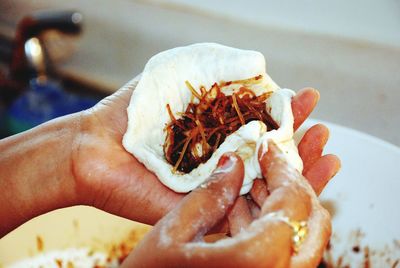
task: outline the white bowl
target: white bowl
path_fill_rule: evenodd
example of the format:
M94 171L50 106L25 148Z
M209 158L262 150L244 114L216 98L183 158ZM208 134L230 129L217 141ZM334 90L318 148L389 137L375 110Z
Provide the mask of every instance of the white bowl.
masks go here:
M400 216L398 207L400 203L400 177L399 173L400 157L400 148L366 134L347 128L333 124L324 122L330 129L331 137L326 148L326 153L336 153L342 160L342 168L335 178L330 182L321 196L321 200L333 216L333 235L331 241L331 249L327 251L327 259L336 266L366 267L365 262L369 261L370 267L391 267L400 257ZM30 221L0 240L0 265L6 266L22 258L28 257L38 253L37 244L37 236L41 237L44 242L44 250L61 249L72 247L82 247L86 246L105 251L127 238L133 230L137 242L149 228L149 227L87 207L74 207L59 210L43 215ZM316 120L309 120L302 129L315 124ZM300 130L297 139L304 131Z
M330 139L326 147L326 153L333 153L339 156L342 162L342 167L340 171L328 185L320 197L325 207L330 211L333 218L333 234L331 240L331 249L327 251L326 258L337 267L344 267L348 264L352 267L392 267L400 258L400 192L400 148L374 137L355 130L330 123L323 122L330 130ZM316 120L308 120L302 130L316 123ZM365 262L369 262L370 266L366 266Z
M77 207L66 208L54 211L35 218L21 226L1 239L0 240L0 267L7 267L11 264L23 259L34 256L38 254L55 250L62 250L70 248L87 248L101 252L108 253L123 244L129 246L134 246L151 227L109 214L91 207L83 206L75 206ZM43 250L39 244L38 239L43 242Z

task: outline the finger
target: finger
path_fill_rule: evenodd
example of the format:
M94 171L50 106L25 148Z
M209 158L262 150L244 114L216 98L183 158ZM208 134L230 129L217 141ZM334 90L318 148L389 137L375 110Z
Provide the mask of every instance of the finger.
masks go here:
M248 206L247 201L243 196L241 196L237 198L237 199L228 215L229 227L231 236L234 236L244 229L252 222L253 218L251 214L250 210Z
M107 97L99 103L107 106L111 103L118 103L119 106L124 108L128 107L132 93L136 87L140 79L141 75L138 75L130 81L123 86L113 94Z
M256 202L259 207L261 207L264 203L269 194L268 191L268 189L264 179L256 179L255 181L254 179L253 185L250 191L250 194L254 202Z
M339 170L341 166L340 160L337 156L333 155L326 155L319 158L304 174L308 181L311 185L317 195L319 195L322 191L331 178L335 176L335 175Z
M247 199L248 206L250 210L252 216L254 220L255 219L259 218L261 211L260 206L250 198L251 199Z
M112 137L116 139L120 139L120 136L126 132L127 127L128 115L126 110L129 105L132 94L138 83L141 75L137 76L113 94L107 97L102 100L92 108L86 111L87 115L95 115L88 118L95 118L95 126L99 128L99 131L107 130Z
M134 78L123 86L123 87L113 94L115 97L121 99L121 101L125 102L126 107L129 104L132 93L136 87L141 77L141 73Z
M261 215L277 211L284 211L284 214L291 219L300 221L307 219L311 210L311 203L310 196L299 186L298 186L300 174L292 167L286 161L281 150L273 142L269 142L268 147L268 152L260 157L260 164L262 173L267 182L270 194L262 206L261 211Z
M292 107L292 111L294 118L294 130L297 130L300 125L306 120L313 110L316 105L318 101L320 96L318 91L312 88L306 88L301 90L293 97L291 105Z
M298 148L299 154L303 162L303 174L305 174L312 165L321 157L323 149L328 140L329 136L329 131L327 127L321 124L317 124L307 130L300 142Z
M268 147L268 151L265 155L260 157L260 164L263 175L268 181L268 187L270 191L270 195L262 207L262 214L267 215L271 212L279 211L283 210L285 216L292 220L306 220L308 228L307 234L303 242L299 247L299 252L291 257L291 267L316 267L322 256L325 247L330 236L331 230L330 217L328 212L321 206L311 188L303 177L293 168L288 165L283 154L276 145L270 142Z
M208 234L228 234L229 232L229 223L226 215L221 221L217 223L209 230Z
M266 199L269 194L268 191L267 186L264 179L256 179L253 183L250 193L251 199L247 200L247 206L250 211L250 215L252 219L257 218L260 214L260 209L264 203ZM230 212L228 216L228 224L224 221L217 225L212 228L211 233L217 233L221 232L226 233L229 226L229 231L231 235L235 235L237 230L240 230L240 227L244 228L245 224L240 222L242 221L247 222L249 218L248 211L244 212L245 208L241 208L239 212L234 209L231 209L235 212ZM229 217L232 213L243 213L241 214Z
M268 190L271 192L278 188L283 186L289 182L295 181L298 176L294 168L287 164L284 154L281 151L273 141L268 141L268 146L265 150L265 145L261 145L259 151L259 162L262 174L268 186Z

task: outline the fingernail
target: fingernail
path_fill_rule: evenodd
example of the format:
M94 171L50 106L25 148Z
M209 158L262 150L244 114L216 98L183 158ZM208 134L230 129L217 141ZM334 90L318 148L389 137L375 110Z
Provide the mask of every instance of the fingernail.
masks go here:
M268 150L269 149L264 149L267 148L269 147L264 145L266 144L261 144L258 151L258 160L261 161Z
M208 179L202 184L199 186L202 188L207 188L210 184L211 182L223 177L217 176L219 174L224 173L228 173L232 171L234 166L237 159L233 156L229 154L224 154L219 160L219 161L215 169Z
M260 146L258 153L258 158L260 162L268 152L270 144L274 144L275 146L275 142L271 139L268 139L265 143L265 140Z
M231 171L236 161L236 158L231 155L226 155L225 153L220 159L215 170L214 169L214 173L226 173Z

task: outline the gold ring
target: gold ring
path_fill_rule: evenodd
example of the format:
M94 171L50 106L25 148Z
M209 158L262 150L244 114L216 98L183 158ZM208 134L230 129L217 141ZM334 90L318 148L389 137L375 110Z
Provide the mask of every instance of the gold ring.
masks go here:
M301 221L291 220L286 216L284 216L282 212L273 212L266 214L264 217L281 221L289 225L291 228L293 232L292 239L293 244L292 245L292 249L295 254L297 254L300 248L300 247L306 238L308 233L308 228L307 221Z
M287 222L291 227L293 231L293 234L292 238L293 246L292 246L294 253L298 253L300 247L304 241L308 233L308 230L307 221L300 221L290 220Z

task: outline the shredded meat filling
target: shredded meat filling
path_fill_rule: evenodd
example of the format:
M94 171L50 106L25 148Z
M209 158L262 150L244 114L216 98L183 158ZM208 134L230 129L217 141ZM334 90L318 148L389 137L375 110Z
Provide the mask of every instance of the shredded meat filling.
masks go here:
M216 83L208 90L203 87L200 88L200 93L196 92L192 85L186 80L186 84L192 93L192 100L188 105L186 110L182 113L178 120L174 115L169 105L166 107L171 121L165 128L167 133L164 147L164 151L166 159L170 164L174 166L173 171L179 171L184 173L188 173L209 159L213 153L226 138L242 126L253 120L259 120L265 123L268 131L279 127L277 123L271 117L266 108L265 102L273 92L267 92L258 96L246 86L256 82L263 77L260 75L249 79L228 82ZM239 89L231 95L226 95L222 92L221 88L231 85L233 82L242 85ZM198 99L198 103L193 102L194 97Z

